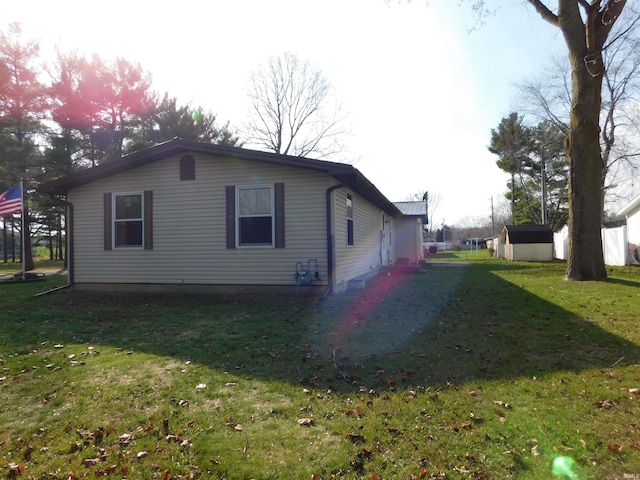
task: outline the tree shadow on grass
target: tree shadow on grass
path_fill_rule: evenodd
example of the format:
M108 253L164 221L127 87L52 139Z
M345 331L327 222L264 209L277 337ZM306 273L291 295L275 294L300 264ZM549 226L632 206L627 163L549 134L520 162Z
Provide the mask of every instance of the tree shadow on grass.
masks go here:
M451 267L431 268L425 274L380 276L364 289L322 301L307 297L265 296L103 295L68 292L41 299L32 299L24 311L13 313L16 320L2 338L16 350L27 350L44 342L102 345L191 361L249 378L281 381L347 392L362 388L379 389L393 384L406 386L464 382L473 379L495 379L534 376L561 370L578 371L640 362L640 346L496 276L490 264L467 268Z

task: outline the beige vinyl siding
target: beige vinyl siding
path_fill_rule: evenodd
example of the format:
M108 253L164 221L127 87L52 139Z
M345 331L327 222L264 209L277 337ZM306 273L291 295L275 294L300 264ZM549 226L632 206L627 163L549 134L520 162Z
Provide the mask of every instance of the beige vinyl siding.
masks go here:
M233 159L196 156L196 180L180 181L179 160L177 156L156 162L73 189L68 196L74 207L74 262L76 283L154 283L177 284L266 285L293 285L296 262L306 262L311 258L318 260L322 281L313 284L326 284L327 272L325 193L331 179L326 174L297 168ZM279 182L285 183L285 249L250 247L226 248L226 207L225 186L230 185L272 185ZM153 249L116 249L106 252L103 247L103 193L136 192L144 190L153 190Z
M380 257L382 211L348 188L335 190L333 206L335 214L335 288L337 292L343 290L351 279L376 271L381 268ZM347 228L346 203L347 193L353 197L354 239L354 246L347 245Z

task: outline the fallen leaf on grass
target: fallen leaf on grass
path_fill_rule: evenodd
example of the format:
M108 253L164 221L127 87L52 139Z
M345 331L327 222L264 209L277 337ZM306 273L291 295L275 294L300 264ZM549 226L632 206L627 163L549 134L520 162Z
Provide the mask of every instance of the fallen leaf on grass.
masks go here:
M352 433L346 435L346 437L347 439L354 443L358 443L363 442L365 441L365 437L363 435L359 434L350 434Z
M570 451L575 450L572 448L567 446L561 445L560 445L556 447L555 446L556 450L565 451Z
M18 464L12 462L8 464L9 472L8 470L7 478L11 479L16 477L21 474L27 469L24 465Z
M125 433L118 437L118 443L121 445L127 445L131 442L133 438L131 434Z
M83 464L86 466L95 466L101 463L102 461L103 460L99 457L96 457L92 458L88 458L83 460Z
M237 431L243 431L243 429L242 425L234 421L230 421L224 424L236 430Z
M454 467L453 470L464 474L468 474L472 472L465 466L461 466L459 467Z
M136 454L136 458L140 459L143 458L147 457L150 454L146 451L141 451Z
M33 447L29 446L28 446L24 453L24 458L26 461L30 461L31 460L31 456L34 450Z
M613 452L621 452L622 448L623 447L619 444L607 444L606 447L609 450Z
M81 450L83 446L84 445L80 442L75 442L70 446L69 453L74 453Z
M595 404L598 408L609 409L614 407L614 405L613 401L609 400L603 400L595 403Z
M314 424L314 420L311 418L302 418L297 420L297 423L302 426L311 426Z
M112 471L116 470L117 466L115 465L110 465L101 470L96 470L95 473L96 476L108 476Z

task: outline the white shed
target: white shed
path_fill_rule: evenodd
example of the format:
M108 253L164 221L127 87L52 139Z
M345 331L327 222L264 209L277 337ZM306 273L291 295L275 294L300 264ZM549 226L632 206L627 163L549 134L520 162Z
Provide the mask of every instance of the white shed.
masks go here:
M548 225L507 225L503 229L500 241L504 244L505 258L512 261L549 261L553 259L553 232Z

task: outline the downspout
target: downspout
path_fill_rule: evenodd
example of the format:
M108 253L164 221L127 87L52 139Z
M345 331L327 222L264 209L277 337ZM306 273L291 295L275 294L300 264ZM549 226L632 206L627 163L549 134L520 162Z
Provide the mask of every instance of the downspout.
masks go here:
M65 205L67 210L66 215L66 252L67 278L67 284L43 293L43 294L50 293L66 288L70 287L74 284L73 235L73 225L74 209L72 203L62 198L55 198L51 195L52 199L58 200Z
M323 298L325 298L332 294L334 285L334 267L332 229L331 200L331 195L334 190L346 187L345 183L330 186L326 191L326 218L327 252L327 259L328 285Z

